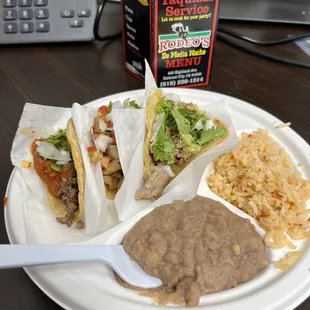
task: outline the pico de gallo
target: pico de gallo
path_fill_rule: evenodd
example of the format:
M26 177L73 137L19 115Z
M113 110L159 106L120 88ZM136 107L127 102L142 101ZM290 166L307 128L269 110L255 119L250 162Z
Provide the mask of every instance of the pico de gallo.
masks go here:
M95 146L88 147L88 152L91 163L95 163L99 161L101 165L105 184L107 197L112 200L121 186L124 178L122 169L119 158L113 124L112 113L113 102L110 102L108 106L102 106L98 109L92 125L92 133ZM127 101L123 108L129 108L140 109L139 105L134 101Z

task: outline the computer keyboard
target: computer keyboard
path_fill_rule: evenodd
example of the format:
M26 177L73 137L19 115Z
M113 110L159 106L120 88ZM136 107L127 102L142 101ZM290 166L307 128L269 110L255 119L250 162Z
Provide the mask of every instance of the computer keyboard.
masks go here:
M84 41L93 39L93 29L97 8L97 0L1 0L0 12L2 19L0 19L0 44L51 42L70 41Z

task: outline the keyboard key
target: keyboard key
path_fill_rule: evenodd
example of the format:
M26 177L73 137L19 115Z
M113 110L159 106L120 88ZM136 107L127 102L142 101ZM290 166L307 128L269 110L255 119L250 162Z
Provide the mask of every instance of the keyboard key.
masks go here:
M64 18L70 18L74 17L75 14L73 10L62 10L61 13L61 17Z
M91 15L91 10L87 9L83 9L83 10L78 11L77 16L80 17L90 17Z
M30 7L32 4L32 0L19 0L19 6L22 7Z
M34 30L34 24L31 22L21 22L20 25L20 32L23 33L32 33Z
M35 7L36 6L47 6L48 4L48 0L34 0Z
M48 9L44 9L46 8L42 9L36 9L35 12L35 18L38 19L48 19L49 15L49 13Z
M50 26L49 22L43 21L39 22L37 22L36 25L36 32L40 32L38 33L45 32L49 32L50 30Z
M30 9L22 9L24 10L20 10L19 14L19 18L22 20L31 20L33 17L33 11Z
M12 22L10 23L5 23L4 26L4 33L9 34L13 34L18 32L18 26L16 22Z
M3 13L3 18L5 21L16 20L17 18L17 11L15 10L4 10Z
M71 28L79 28L83 27L83 20L70 20L70 21L69 23Z
M3 7L8 8L17 6L16 5L16 0L2 0L3 6Z

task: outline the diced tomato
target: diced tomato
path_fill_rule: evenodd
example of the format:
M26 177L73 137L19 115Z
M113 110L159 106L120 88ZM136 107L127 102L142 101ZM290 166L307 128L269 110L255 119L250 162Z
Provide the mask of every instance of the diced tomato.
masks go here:
M111 137L113 141L112 140L111 144L116 145L116 139L114 131L111 136Z
M52 178L58 175L58 172L54 171L50 173L50 177Z
M108 107L106 106L101 106L98 110L101 115L105 117L108 113Z
M110 161L111 160L110 157L102 157L101 160L101 166L106 169L107 168L108 168Z
M106 124L107 124L107 128L112 128L113 127L113 123L111 121L107 121Z
M87 148L88 152L88 153L90 160L91 163L95 163L100 159L100 155L97 150L95 146L92 146Z
M95 146L92 146L87 148L88 153L93 153L97 151L97 150Z

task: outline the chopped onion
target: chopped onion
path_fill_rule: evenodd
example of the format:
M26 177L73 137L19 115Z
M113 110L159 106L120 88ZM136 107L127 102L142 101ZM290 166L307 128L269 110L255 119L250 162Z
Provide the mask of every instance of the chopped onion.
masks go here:
M117 109L121 109L122 107L122 103L118 100L112 103L112 109L116 108Z
M105 116L105 120L108 121L112 122L113 121L112 114L111 112L109 113Z
M175 175L172 171L170 166L166 165L164 166L156 166L153 168L157 171L163 171L167 173L170 177L174 177Z
M96 138L95 143L96 146L100 151L105 152L108 146L113 140L113 139L108 136L104 135L105 134L101 134Z
M201 119L195 124L195 125L193 129L192 130L196 129L197 130L202 130L203 129L203 125Z
M208 130L214 127L215 127L215 125L213 121L213 120L208 119L206 122L205 126L205 130Z
M205 125L203 125L201 119L195 124L195 125L193 129L191 130L200 130L205 129L203 130L208 130L214 127L215 127L215 125L213 121L213 120L208 119L208 121L207 119Z
M164 93L164 100L170 100L174 101L175 104L179 103L180 101L181 103L181 98L177 95L173 93Z
M58 165L59 164L63 164L62 165L66 164L71 161L71 156L69 151L62 150L58 150L53 144L43 141L36 142L37 146L37 151L41 157L48 159L55 160L56 160Z
M47 138L52 135L56 134L57 130L54 128L48 128L46 131L39 135L43 138Z
M68 161L60 160L59 160L55 163L58 165L64 165L68 163Z
M164 120L165 114L164 112L156 116L156 120L153 126L153 131L151 139L151 145L152 147L155 142L156 138L156 137L163 122Z
M106 130L107 126L106 122L102 119L99 119L99 129L103 132Z
M130 101L130 97L126 98L123 102L123 108L126 108Z
M111 111L109 114L107 114L105 118L106 122L111 122L113 125L113 119ZM112 127L108 127L106 126L105 130L101 130L104 131L113 131L114 129L112 125Z

